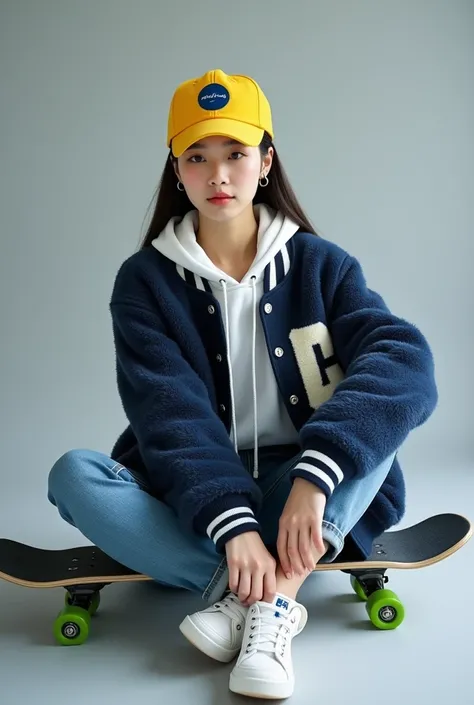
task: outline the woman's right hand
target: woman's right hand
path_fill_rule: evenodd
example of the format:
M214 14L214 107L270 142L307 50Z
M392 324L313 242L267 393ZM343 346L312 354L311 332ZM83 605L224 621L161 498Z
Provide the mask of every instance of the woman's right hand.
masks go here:
M258 532L250 531L239 535L228 541L225 546L229 575L229 588L239 599L244 605L250 605L257 601L261 600L272 603L276 592L276 561L266 548Z

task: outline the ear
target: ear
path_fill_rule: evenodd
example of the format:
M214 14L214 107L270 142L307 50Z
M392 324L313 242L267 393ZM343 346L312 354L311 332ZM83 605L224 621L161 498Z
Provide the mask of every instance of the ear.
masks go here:
M267 154L263 157L262 161L261 172L261 177L268 175L272 165L274 152L273 147L270 147Z
M179 180L181 180L180 177L178 169L178 160L174 158L170 155L170 160L173 166L174 171L176 176L178 179Z

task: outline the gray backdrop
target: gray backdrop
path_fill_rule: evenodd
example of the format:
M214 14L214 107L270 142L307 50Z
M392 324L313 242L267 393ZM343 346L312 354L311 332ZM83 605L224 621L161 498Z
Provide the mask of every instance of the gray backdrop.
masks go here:
M300 199L319 231L360 258L371 287L381 292L392 309L420 326L435 352L440 398L438 409L426 425L411 436L402 453L410 500L406 521L417 520L434 511L455 510L474 516L472 399L473 387L473 248L474 3L467 0L358 0L277 2L248 0L238 2L133 0L2 0L0 7L1 122L0 127L0 301L1 447L0 534L55 548L85 541L59 519L46 500L46 477L55 459L70 447L89 447L108 452L125 422L115 384L114 355L108 304L115 274L122 261L136 249L146 226L145 216L164 163L167 109L176 84L211 68L253 75L272 103L278 149ZM51 608L61 599L5 587L10 598L40 613L46 599ZM11 682L11 703L28 700L25 683ZM435 700L452 681L446 671L433 692ZM449 629L453 619L448 592L445 623ZM49 628L49 610L37 633ZM218 701L227 698L225 675ZM423 650L424 619L417 627ZM412 575L404 592L417 589ZM183 657L194 658L180 641ZM26 634L32 622L20 621ZM465 564L455 556L452 567ZM183 618L177 606L176 624ZM40 643L49 644L49 631Z

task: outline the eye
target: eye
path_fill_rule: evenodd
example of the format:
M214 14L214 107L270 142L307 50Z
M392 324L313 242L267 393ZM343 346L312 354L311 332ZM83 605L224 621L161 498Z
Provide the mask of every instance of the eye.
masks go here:
M244 153L236 151L237 152L233 152L230 156L230 158L236 160L241 158L239 157L245 157L246 155Z
M203 159L202 155L193 155L186 161L194 163L202 163L199 161L194 161Z

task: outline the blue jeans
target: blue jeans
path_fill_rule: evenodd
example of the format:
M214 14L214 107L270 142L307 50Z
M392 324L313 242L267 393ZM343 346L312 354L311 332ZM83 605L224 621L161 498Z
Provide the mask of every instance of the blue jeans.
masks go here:
M220 599L228 587L228 571L225 557L217 553L213 542L209 538L182 532L173 510L148 492L144 480L106 455L92 450L80 449L69 451L59 458L50 471L48 483L48 498L65 521L74 526L90 541L114 559L134 570L147 575L158 583L199 592L205 601L212 603ZM395 456L391 456L366 478L345 480L335 490L326 505L322 530L323 538L329 543L329 550L321 561L330 563L344 547L344 539L365 512L389 472ZM266 546L274 546L277 540L279 520L291 488L288 472L299 459L299 449L295 446L273 446L260 449L259 457L259 482L264 498L262 508L258 517L262 528L262 538ZM251 472L253 465L253 450L244 450L239 454L246 468Z

